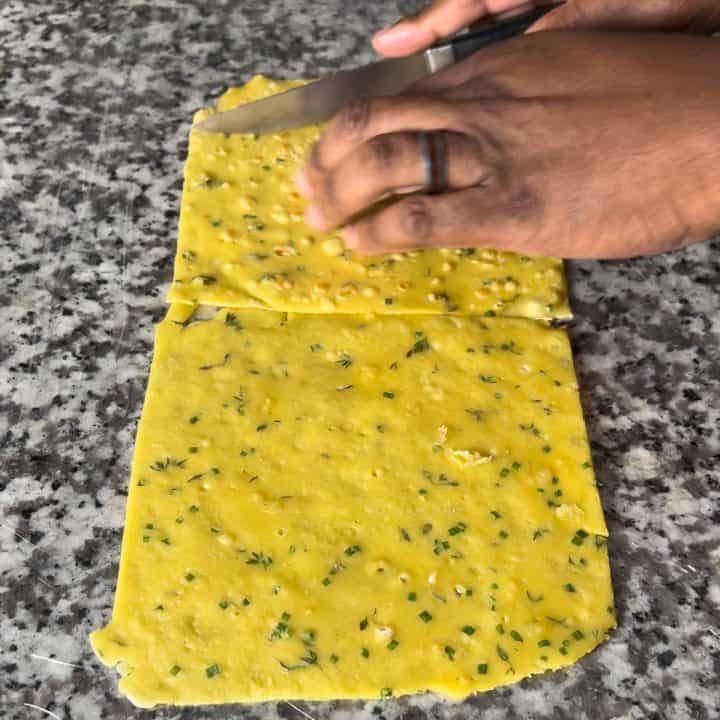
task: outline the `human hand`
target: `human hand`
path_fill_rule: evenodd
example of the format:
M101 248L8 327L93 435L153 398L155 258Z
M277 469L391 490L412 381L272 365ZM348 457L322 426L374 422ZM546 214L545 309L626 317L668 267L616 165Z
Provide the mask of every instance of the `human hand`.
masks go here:
M706 34L720 31L720 4L715 0L656 0L639 2L631 0L568 0L564 5L545 16L532 27L531 31L554 29L581 28L624 30L673 30ZM477 21L493 15L506 13L529 5L540 5L544 3L524 0L438 0L420 13L374 35L373 44L378 53L389 57L401 56L419 51Z
M359 101L344 109L330 122L298 180L301 192L309 199L308 221L324 231L352 221L343 231L347 246L364 255L431 247L489 246L528 254L580 258L614 258L658 253L710 237L720 226L720 88L715 71L720 61L720 41L681 35L549 32L523 36L490 48L421 82L409 93L395 97ZM357 219L356 215L389 194L422 186L425 174L416 135L419 131L447 130L449 192L438 195L410 195Z

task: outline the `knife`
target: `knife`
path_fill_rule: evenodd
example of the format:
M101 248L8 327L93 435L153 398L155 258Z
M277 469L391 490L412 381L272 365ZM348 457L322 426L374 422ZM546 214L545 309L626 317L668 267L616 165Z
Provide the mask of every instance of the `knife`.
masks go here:
M557 2L534 8L530 11L487 24L479 30L462 34L419 53L405 57L376 62L353 70L339 72L308 84L273 96L212 115L194 125L193 129L227 134L242 133L270 133L322 122L328 119L349 102L359 97L375 97L393 95L405 90L417 81L451 64L465 59L484 47L521 34L547 13L565 3Z

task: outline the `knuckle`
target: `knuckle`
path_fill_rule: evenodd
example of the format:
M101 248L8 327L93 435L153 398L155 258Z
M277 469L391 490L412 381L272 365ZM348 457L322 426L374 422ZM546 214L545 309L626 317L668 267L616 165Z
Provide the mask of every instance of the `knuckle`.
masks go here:
M528 225L536 225L540 223L543 215L543 207L539 196L527 183L520 183L515 186L510 188L505 192L504 203L506 210L517 223Z
M426 241L433 235L433 216L426 200L420 197L414 197L407 200L404 205L402 214L400 218L400 224L402 233L415 241Z
M391 138L386 135L380 135L372 138L366 143L364 161L367 165L369 170L383 172L389 170L393 165L397 158L397 149Z
M342 133L351 137L356 137L361 136L368 126L370 121L371 113L371 101L367 98L358 98L353 100L340 111L338 115L338 122L339 128Z
M451 179L451 184L461 187L480 185L484 187L497 184L499 175L503 166L507 163L506 151L502 143L493 132L483 128L469 126L453 137L455 150L451 157L449 168Z
M463 185L473 186L478 185L487 186L494 183L497 172L495 167L496 163L492 152L477 141L473 141L463 145L460 160L462 167L464 177Z

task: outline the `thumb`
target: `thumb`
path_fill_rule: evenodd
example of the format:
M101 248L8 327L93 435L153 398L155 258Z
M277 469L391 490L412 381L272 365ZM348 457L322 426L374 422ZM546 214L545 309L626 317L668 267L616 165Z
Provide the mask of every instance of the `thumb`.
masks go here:
M425 49L436 42L457 32L466 26L488 15L503 12L525 4L527 0L436 0L433 4L420 13L405 19L397 24L375 34L373 38L373 46L378 53L387 57L397 57L407 55Z

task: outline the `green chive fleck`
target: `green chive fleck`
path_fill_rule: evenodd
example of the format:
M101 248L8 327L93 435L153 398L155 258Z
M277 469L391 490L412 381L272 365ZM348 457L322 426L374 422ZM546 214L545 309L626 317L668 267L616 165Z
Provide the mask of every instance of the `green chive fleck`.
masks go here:
M411 349L406 352L406 357L409 358L413 355L425 352L430 349L430 345L426 337L422 337L421 339L417 340Z

